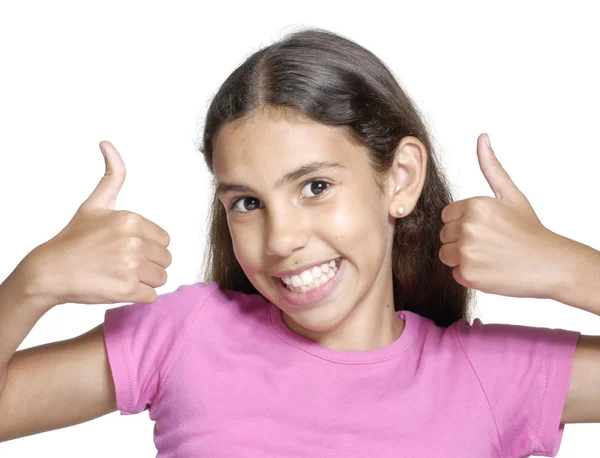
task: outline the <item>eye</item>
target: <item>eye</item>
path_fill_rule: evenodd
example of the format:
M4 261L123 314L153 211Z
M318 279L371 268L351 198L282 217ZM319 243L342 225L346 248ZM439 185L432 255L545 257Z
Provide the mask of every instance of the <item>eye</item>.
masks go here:
M231 208L236 211L244 213L252 211L262 207L261 201L259 199L252 197L243 197L234 201Z
M301 194L305 197L313 198L326 191L330 187L330 183L322 180L314 180L316 181L311 181L307 183L303 186Z

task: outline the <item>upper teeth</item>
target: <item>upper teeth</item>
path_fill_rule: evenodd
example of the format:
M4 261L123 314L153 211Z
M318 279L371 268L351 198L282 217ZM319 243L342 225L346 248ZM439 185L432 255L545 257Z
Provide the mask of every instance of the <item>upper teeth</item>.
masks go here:
M333 277L336 264L334 259L326 263L312 267L302 272L298 275L286 276L282 278L283 282L287 285L291 285L295 287L312 284L314 280L319 279L323 275L329 278Z

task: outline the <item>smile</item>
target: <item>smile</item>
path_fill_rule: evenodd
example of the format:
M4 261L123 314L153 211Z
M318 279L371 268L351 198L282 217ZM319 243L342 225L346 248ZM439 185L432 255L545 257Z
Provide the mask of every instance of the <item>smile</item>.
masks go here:
M296 275L289 276L285 276L281 279L289 290L295 292L307 292L317 288L329 282L335 276L342 258L338 258L314 267L312 267Z

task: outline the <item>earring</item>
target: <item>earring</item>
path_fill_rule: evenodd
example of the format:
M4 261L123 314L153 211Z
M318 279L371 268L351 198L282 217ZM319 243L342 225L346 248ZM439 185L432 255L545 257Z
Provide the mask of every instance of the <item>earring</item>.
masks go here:
M404 207L402 206L398 206L396 211L398 215L402 215L404 212Z

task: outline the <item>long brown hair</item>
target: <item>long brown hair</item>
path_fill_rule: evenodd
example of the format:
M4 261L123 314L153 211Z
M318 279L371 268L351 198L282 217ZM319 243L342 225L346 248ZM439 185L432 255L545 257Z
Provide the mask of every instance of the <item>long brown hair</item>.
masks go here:
M198 145L212 173L213 139L224 124L245 119L257 108L279 108L300 112L311 119L327 125L346 126L356 140L367 147L375 171L381 176L392 166L396 147L404 136L415 136L425 145L428 154L426 176L423 190L413 211L404 218L397 219L392 251L394 302L395 310L408 310L431 319L439 326L446 327L460 319L471 320L469 306L473 291L456 282L449 267L441 262L438 254L441 247L440 232L443 226L441 212L452 200L449 184L441 170L426 127L415 106L383 62L372 53L349 39L323 29L305 29L288 35L277 42L254 52L224 82L211 102L205 119L203 136ZM259 294L247 278L235 257L224 208L213 192L204 269L206 282L216 281L222 289Z

